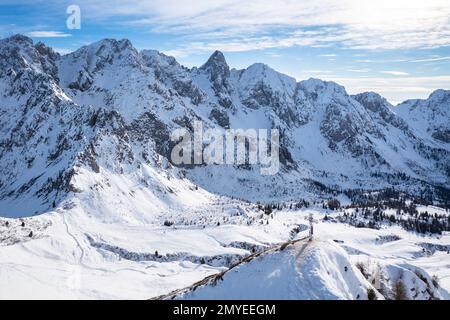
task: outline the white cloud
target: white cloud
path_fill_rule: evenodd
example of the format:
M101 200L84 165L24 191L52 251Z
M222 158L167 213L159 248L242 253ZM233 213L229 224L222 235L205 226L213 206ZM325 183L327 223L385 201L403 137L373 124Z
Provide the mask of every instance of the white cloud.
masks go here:
M378 63L382 64L389 63L395 63L410 62L410 59L372 59L359 59L355 61L357 62L364 63Z
M58 31L33 31L26 34L31 37L46 38L52 38L65 37L69 37L72 35L70 34Z
M162 54L163 53L166 55L171 56L176 58L180 58L187 57L191 52L190 50L178 49L173 49L169 50L162 50Z
M202 51L210 52L216 50L227 52L238 52L276 48L288 48L296 45L311 46L326 45L340 38L337 29L328 27L320 30L312 31L303 31L299 30L288 33L282 37L265 35L251 35L243 36L237 35L233 38L221 39L221 38L204 41L196 41L190 42L180 47L165 52L174 53L179 57Z
M273 58L280 58L284 55L277 53L269 53L269 56Z
M351 68L349 69L348 69L345 71L352 72L361 73L365 73L370 72L370 69L365 68L361 69L357 69Z
M389 70L387 71L381 71L381 73L390 75L399 76L408 76L409 74L409 73L401 71Z
M367 49L431 48L450 45L450 5L448 0L374 0L285 0L281 3L271 0L248 1L244 2L236 0L159 0L147 1L131 0L126 2L101 0L94 3L85 0L81 5L88 16L111 16L115 15L130 16L134 24L150 27L154 32L170 33L194 38L198 41L209 40L226 43L230 40L237 42L245 42L245 36L258 41L260 47L274 47L278 42L264 37L268 34L277 34L276 38L287 46L306 45L317 47L326 47L333 43L339 43L348 48ZM303 41L303 37L291 37L294 30L317 32L308 36L315 41ZM330 26L335 26L335 31L329 36L324 29Z
M437 57L421 59L416 60L412 60L409 62L430 62L443 61L450 60L450 56L446 56L448 57Z
M333 74L334 72L330 70L304 70L303 73L308 74L316 74L318 75L323 74L330 75L328 74Z

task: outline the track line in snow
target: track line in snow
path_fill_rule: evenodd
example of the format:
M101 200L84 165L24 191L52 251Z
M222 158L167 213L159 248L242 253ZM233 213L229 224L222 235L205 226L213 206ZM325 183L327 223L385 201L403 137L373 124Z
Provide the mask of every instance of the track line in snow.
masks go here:
M170 300L174 298L178 295L189 291L193 289L203 285L207 285L211 283L211 281L215 281L222 278L226 273L237 267L241 265L249 262L256 258L263 256L271 252L284 250L287 246L296 244L310 238L308 237L304 237L302 238L288 241L271 247L261 252L249 255L245 257L235 264L228 269L224 271L208 276L201 280L187 287L175 290L167 294L155 297L149 300ZM309 244L305 243L305 248Z

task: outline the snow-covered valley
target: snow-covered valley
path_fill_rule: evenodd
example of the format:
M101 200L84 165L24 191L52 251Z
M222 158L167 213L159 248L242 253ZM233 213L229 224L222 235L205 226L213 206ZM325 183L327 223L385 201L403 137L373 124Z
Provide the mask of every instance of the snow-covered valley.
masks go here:
M310 243L305 240L282 251L268 252L227 272L214 286L199 287L191 293L177 294L180 298L208 299L367 299L367 288L373 288L379 298L394 299L393 288L397 281L404 281L410 299L449 299L450 285L450 235L432 236L418 235L393 226L378 230L355 227L340 223L322 220L325 216L332 217L338 213L327 213L320 209L283 210L267 216L236 204L244 213L233 218L234 212L222 213L222 224L217 227L215 213L197 207L197 215L212 224L195 223L190 226L179 225L163 226L163 216L159 223L136 225L108 223L87 217L80 210L57 211L24 220L25 227L16 219L0 219L1 242L0 253L1 269L0 278L2 298L146 299L165 295L175 290L191 286L205 277L225 271L245 257L293 239L306 237L309 231L291 232L299 226L306 226L309 213L313 213L316 220L314 240ZM382 287L377 287L375 282L381 274ZM434 288L432 279L437 279L439 285ZM302 253L303 244L309 245ZM184 218L191 218L188 212Z

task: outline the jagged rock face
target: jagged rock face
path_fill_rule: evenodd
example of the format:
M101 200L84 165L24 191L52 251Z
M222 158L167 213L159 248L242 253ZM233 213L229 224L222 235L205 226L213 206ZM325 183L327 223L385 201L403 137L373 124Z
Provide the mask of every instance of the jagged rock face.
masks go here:
M209 118L209 119L214 120L217 124L225 129L229 129L230 127L230 122L228 114L222 110L218 108L213 108L210 113Z
M229 67L226 62L223 54L219 51L215 51L204 65L199 69L208 73L209 78L213 84L213 87L218 90L221 91L222 88L226 88L229 86L228 82L230 75L230 71Z
M139 117L130 124L127 129L130 133L130 137L135 141L146 143L150 142L153 143L153 147L156 152L164 157L169 158L170 154L173 144L170 139L170 131L167 125L157 118L157 116L150 112L146 112Z
M339 105L333 104L329 104L326 109L326 115L321 125L321 130L324 135L329 139L331 148L333 149L333 146L343 141L347 141L353 138L358 134L359 128L352 120L350 113L343 113Z
M302 107L300 113L300 125L303 126L311 122L319 127L319 131L322 136L326 138L328 146L333 151L346 153L351 157L363 156L365 150L371 150L372 146L367 143L367 137L372 135L378 139L382 135L378 127L369 120L366 110L346 93L344 88L333 83L329 82L324 82L315 79L312 79L298 83L296 94L296 99Z
M9 74L13 73L17 74L18 71L28 70L31 69L37 72L53 76L56 81L58 76L56 76L57 70L55 62L59 57L59 54L55 53L52 49L47 47L41 43L34 45L33 44L32 40L24 36L17 35L10 38L0 40L1 47L0 60L1 72Z
M381 124L382 121L386 122L402 130L407 130L408 126L406 122L395 114L392 110L393 106L384 98L379 95L379 94L371 92L367 92L351 96L356 100L363 106L373 113L376 118L382 118L378 120Z
M232 90L230 82L230 70L228 65L225 60L224 55L219 51L215 51L208 60L205 64L198 69L199 73L205 74L207 78L211 83L211 87L216 96L218 100L219 105L225 108L229 108L233 105L230 96L230 91Z
M364 92L366 93L362 93L355 95L351 96L365 107L371 111L375 113L379 113L388 114L392 106L386 99L382 97L378 94L373 92Z
M186 69L174 59L152 50L136 51L128 40L104 40L82 48L68 55L61 56L41 43L35 44L25 36L16 36L0 41L0 203L13 203L32 197L37 213L47 209L52 203L80 193L105 192L111 186L111 175L126 176L133 185L146 180L148 167L160 171L165 178L170 170L175 176L178 169L171 166L169 156L174 143L170 141L171 131L182 126L192 130L194 120L204 121L204 127L226 129L231 128L280 129L280 171L276 176L262 177L257 166L208 166L184 167L182 175L208 191L256 200L280 199L314 195L314 189L307 189L309 181L346 188L374 188L393 185L407 189L419 180L427 185L448 187L450 168L448 115L449 91L436 91L428 100L408 101L398 107L393 107L379 95L370 92L349 97L344 88L334 83L314 79L298 82L262 64L255 64L244 70L230 70L222 53L216 51L201 68ZM410 178L401 185L393 177L400 173ZM391 180L380 180L383 175Z
M105 134L113 135L118 134L113 130L114 122L105 113L88 106L79 106L70 99L59 85L58 66L60 56L42 44L33 45L30 39L20 36L5 40L0 47L0 54L11 57L2 61L3 67L14 71L1 78L2 86L1 114L2 130L0 140L1 175L0 198L4 200L8 198L17 203L22 199L33 198L37 212L48 209L50 205L66 197L68 192L77 191L77 187L72 184L72 179L77 173L77 167L85 165L95 173L100 171L93 142Z
M432 137L437 140L439 140L446 143L450 143L450 130L449 130L446 128L436 128L432 134Z
M293 99L296 83L295 79L277 72L266 65L259 63L255 63L246 69L241 71L235 71L233 74L233 79L239 95L239 99L245 107L252 109L269 109L284 122L290 125L297 123L297 119L296 108Z
M410 126L414 125L416 130L424 137L428 138L434 142L445 143L448 151L448 145L450 142L450 90L436 90L430 95L428 99L422 100L408 100L395 107L394 111L406 121Z
M180 96L189 98L192 104L197 105L205 101L205 95L193 82L189 74L189 70L180 65L175 59L175 58L167 56L154 50L143 50L141 53L145 66L149 68L154 73L155 79L165 84L169 87L172 87Z

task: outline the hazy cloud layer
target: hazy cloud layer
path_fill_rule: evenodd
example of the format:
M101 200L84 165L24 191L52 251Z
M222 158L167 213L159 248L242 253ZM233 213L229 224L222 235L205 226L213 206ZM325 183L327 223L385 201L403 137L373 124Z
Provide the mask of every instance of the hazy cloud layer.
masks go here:
M182 34L192 39L193 45L204 48L203 43L215 39L214 46L226 51L241 51L248 50L250 42L258 48L301 45L322 45L338 43L345 47L359 49L429 48L450 45L450 6L447 0L380 0L376 1L362 0L284 0L280 1L266 0L253 1L217 0L194 0L112 1L100 0L94 4L89 1L81 1L82 5L88 8L87 14L93 17L103 17L116 15L135 17L126 22L135 25L147 26L153 32Z

